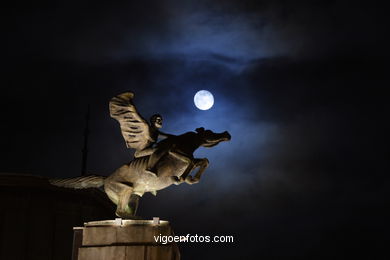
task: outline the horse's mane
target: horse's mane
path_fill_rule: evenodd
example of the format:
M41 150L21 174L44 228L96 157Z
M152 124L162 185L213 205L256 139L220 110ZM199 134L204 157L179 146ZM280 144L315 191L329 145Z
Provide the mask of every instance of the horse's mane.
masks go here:
M172 135L161 141L157 143L157 147L161 148L169 146L173 144L175 144L179 146L184 146L188 147L197 146L198 140L195 138L198 134L195 132L190 131L180 135Z
M193 135L196 135L197 133L191 131L178 135L171 135L164 139L159 142L158 141L158 145L162 145L168 143L173 143L179 141L183 139L185 139Z

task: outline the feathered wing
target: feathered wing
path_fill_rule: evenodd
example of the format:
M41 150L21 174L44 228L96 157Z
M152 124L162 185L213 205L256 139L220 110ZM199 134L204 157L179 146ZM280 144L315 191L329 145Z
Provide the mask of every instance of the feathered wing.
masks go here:
M49 182L53 185L61 187L77 189L96 188L98 188L104 185L104 181L106 177L94 175L90 175L88 176L84 176L72 178L62 179L49 179Z
M135 95L131 92L127 92L119 95L111 99L109 105L110 113L111 117L115 119L119 122L122 134L128 148L132 148L136 150L142 150L149 145L152 141L150 133L150 127L148 123L138 112L132 101Z

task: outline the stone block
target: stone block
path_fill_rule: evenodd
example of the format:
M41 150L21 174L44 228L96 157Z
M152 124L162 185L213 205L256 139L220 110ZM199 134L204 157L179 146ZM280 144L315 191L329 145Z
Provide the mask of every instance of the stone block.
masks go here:
M78 260L93 260L91 259L98 260L125 260L126 258L126 246L106 246L104 247L90 247L80 248L79 251ZM139 259L135 258L133 258L137 260Z
M161 221L157 222L150 220L108 220L104 221L98 221L85 223L83 227L75 227L75 238L83 243L74 243L74 247L79 247L72 250L76 253L73 260L115 260L150 260L154 259L163 260L180 260L180 254L176 243L169 243L165 245L156 243L154 236L165 235L173 235L173 231L168 221Z

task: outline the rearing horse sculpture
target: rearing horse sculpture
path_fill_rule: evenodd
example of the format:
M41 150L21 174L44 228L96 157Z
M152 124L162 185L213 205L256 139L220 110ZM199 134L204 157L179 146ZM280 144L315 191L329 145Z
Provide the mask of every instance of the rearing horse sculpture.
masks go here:
M198 183L209 162L206 158L201 159L193 157L193 152L200 147L212 147L223 141L228 141L231 137L228 132L216 133L199 127L195 132L190 132L180 135L170 135L165 139L157 143L151 154L136 158L129 163L124 165L118 169L108 177L96 176L90 176L59 180L51 180L51 184L75 189L104 186L104 189L109 198L117 205L116 215L125 218L133 218L136 213L139 199L146 192L150 192L156 196L157 191L165 188L173 184L178 185L184 182L191 184ZM118 120L121 126L122 133L128 146L139 151L144 151L148 144L148 140L149 134L144 132L149 131L150 126L137 112L132 102L133 94L128 92L120 95L112 99L110 105L111 116ZM155 161L154 166L156 171L153 175L148 169L151 160ZM197 172L191 177L191 172L197 168L199 168Z

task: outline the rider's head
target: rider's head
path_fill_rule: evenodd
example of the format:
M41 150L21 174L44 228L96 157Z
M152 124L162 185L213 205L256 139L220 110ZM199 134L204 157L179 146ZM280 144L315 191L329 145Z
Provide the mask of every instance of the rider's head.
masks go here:
M150 119L151 125L155 127L156 128L162 128L162 126L163 120L161 115L159 114L154 114Z

